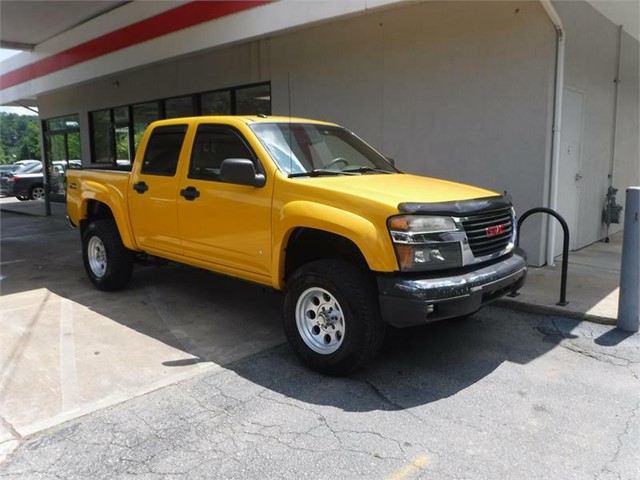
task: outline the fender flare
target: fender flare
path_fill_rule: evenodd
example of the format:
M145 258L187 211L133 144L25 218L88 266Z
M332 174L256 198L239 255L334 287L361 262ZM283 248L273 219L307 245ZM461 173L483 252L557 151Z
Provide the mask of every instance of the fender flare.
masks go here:
M397 270L397 261L387 231L382 232L369 219L337 207L301 200L288 203L282 208L274 226L274 240L272 266L274 287L280 289L284 287L283 283L286 253L286 247L293 232L299 228L309 228L323 231L344 237L352 242L360 250L371 271L392 271Z

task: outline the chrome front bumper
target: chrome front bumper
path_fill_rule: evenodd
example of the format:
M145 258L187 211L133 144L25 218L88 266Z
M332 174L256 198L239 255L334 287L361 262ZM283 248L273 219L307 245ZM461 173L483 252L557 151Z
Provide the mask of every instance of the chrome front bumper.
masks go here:
M384 320L393 326L404 327L424 324L439 320L471 314L492 301L521 288L525 281L527 270L526 255L522 249L515 248L512 254L481 268L451 276L435 276L425 275L418 277L399 274L395 275L382 274L377 277L381 312Z

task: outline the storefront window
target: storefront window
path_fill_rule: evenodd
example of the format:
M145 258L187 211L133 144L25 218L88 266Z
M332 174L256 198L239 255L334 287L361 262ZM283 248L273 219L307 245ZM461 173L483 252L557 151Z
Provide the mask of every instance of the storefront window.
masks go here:
M79 168L81 164L81 151L79 125L79 117L75 115L44 120L45 158L45 163L49 178L50 199L54 201L64 201L66 192L66 169L71 168Z
M167 118L186 117L195 115L193 97L191 96L185 96L187 97L182 97L167 99L165 102L165 117Z
M67 134L68 161L74 160L81 161L80 138L80 132L71 132Z
M139 104L133 106L133 118L134 140L135 149L137 149L146 128L150 123L160 118L159 107L158 102L151 102L147 103Z
M231 108L231 94L229 90L226 91L210 92L201 95L201 111L202 115L229 115L232 113Z
M109 110L100 110L102 111L91 112L90 114L92 130L93 163L113 163L113 157L111 151L111 119Z
M115 135L116 153L116 164L119 166L126 166L131 165L130 150L130 136L129 134L130 130L128 126L118 127L114 130Z
M227 89L189 95L90 112L91 127L92 163L106 163L124 167L130 166L147 126L154 121L164 118L177 118L198 115L226 115L237 114L244 115L271 114L271 90L270 83L249 86L231 87ZM69 116L50 120L52 126L68 129L78 127L78 116Z
M129 121L129 108L127 107L120 107L114 109L114 123L119 124L127 124Z
M236 89L236 106L235 113L239 115L245 115L243 114L254 115L260 114L271 115L271 103L270 84L263 84L261 85Z
M45 125L46 130L50 132L54 131L58 131L72 129L79 129L78 115L69 115L71 116L60 117L52 119L46 120Z

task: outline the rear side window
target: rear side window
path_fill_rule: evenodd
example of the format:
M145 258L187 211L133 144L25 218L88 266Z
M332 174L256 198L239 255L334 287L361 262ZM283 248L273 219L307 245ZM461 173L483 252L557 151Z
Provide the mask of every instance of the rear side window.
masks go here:
M193 179L214 180L218 180L221 164L225 159L236 158L251 159L255 164L255 157L239 134L232 129L222 126L206 125L202 125L198 127L194 143L188 177Z
M169 176L175 175L180 153L185 135L187 130L187 125L157 126L152 132L146 148L141 171L142 174L147 174Z

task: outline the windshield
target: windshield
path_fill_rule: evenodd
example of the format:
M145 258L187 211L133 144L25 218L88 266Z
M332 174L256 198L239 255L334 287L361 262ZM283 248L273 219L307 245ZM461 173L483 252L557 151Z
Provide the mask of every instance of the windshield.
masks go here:
M313 173L336 174L394 173L398 171L387 160L352 133L344 128L312 124L290 123L261 123L249 125L281 170L289 176L302 176Z
M16 174L21 173L19 174L30 173L38 173L42 171L42 166L41 162L36 162L38 163L34 163L21 166L16 170L13 172Z

